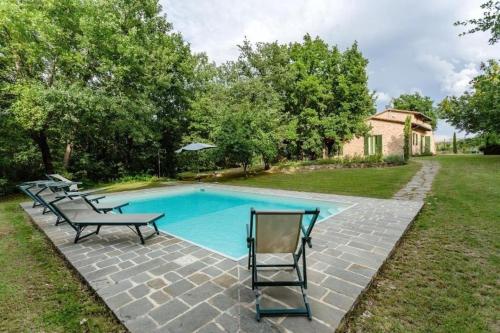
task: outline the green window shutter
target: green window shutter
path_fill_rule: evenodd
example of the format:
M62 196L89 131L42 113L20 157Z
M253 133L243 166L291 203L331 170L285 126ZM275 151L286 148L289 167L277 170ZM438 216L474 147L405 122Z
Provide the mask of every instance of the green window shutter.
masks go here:
M376 135L375 138L375 147L376 154L378 154L382 155L382 135Z
M421 155L424 151L424 136L419 137L421 138L420 151Z
M430 153L430 136L425 136L425 151L426 153Z
M364 155L367 156L369 155L369 149L368 151L369 143L368 145L369 136L365 135L364 138Z

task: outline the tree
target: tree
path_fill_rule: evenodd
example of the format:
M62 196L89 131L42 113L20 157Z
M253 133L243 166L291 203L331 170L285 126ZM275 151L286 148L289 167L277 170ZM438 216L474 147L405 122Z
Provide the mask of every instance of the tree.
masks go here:
M334 143L340 144L356 136L363 136L368 130L364 119L375 112L373 93L368 90L366 66L368 62L362 55L356 43L342 53L336 46L331 47L318 37L313 38L309 35L305 35L302 42L281 45L277 43L259 43L254 47L246 40L240 48L241 53L238 63L242 76L258 77L268 84L270 89L274 89L280 97L283 107L282 111L283 119L287 125L280 151L286 158L307 158L312 159L329 156Z
M490 31L491 36L489 40L489 44L494 45L500 38L500 1L489 0L480 6L484 11L483 13L483 17L475 19L471 19L464 21L458 21L453 24L459 26L473 26L469 30L461 33L460 36L473 33L480 31L487 32L485 31Z
M457 147L457 143L456 134L454 131L453 136L453 153L456 154L457 154L458 150Z
M407 116L405 120L404 129L404 138L403 155L406 162L410 159L411 153L411 117Z
M160 144L172 155L186 126L185 113L193 95L196 66L200 60L193 56L180 35L171 32L172 27L161 14L157 0L116 1L44 1L24 2L7 0L0 3L0 67L2 107L16 126L37 145L46 173L64 165L67 170L84 171L88 177L115 177L130 172L146 172L154 166L154 157Z
M432 128L435 129L437 124L437 111L433 104L433 100L429 97L420 95L420 93L416 92L412 94L402 94L398 97L391 100L390 106L397 109L407 110L420 112L432 119L431 120Z
M471 89L459 97L447 97L440 103L439 107L441 116L458 129L471 133L500 133L500 66L496 60L491 60L486 64L481 64L482 73L471 81Z

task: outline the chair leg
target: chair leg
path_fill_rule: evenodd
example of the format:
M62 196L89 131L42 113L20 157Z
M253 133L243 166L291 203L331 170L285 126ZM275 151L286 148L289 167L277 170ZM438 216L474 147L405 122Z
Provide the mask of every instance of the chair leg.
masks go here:
M157 228L156 222L154 222L152 223L155 230L155 232L158 236L160 234L159 231L158 226Z
M140 230L139 226L135 226L136 231L141 241L141 244L144 245L145 243L144 239Z
M81 233L83 229L81 226L77 226L76 235L74 241L75 245L77 243L80 237Z
M96 235L99 233L101 226L100 224L98 227L97 225Z

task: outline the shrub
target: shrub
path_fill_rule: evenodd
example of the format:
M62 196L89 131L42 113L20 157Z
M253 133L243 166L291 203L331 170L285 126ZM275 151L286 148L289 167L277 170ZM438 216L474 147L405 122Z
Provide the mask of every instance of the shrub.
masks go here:
M389 163L387 164L400 165L408 163L402 155L389 155L385 157L384 158L384 162Z

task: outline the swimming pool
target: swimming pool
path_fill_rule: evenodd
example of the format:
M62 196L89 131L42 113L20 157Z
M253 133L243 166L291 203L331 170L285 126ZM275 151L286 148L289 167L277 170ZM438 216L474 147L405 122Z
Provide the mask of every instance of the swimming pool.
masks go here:
M311 200L291 197L265 195L231 190L193 187L182 190L161 192L135 196L129 195L118 195L111 198L111 200L127 200L130 204L122 209L124 213L165 213L165 217L157 222L158 228L166 233L235 260L239 260L247 254L246 239L246 226L249 222L251 208L258 210L307 210L319 207L320 213L319 222L349 207L349 204L336 202ZM304 224L309 222L305 216Z

